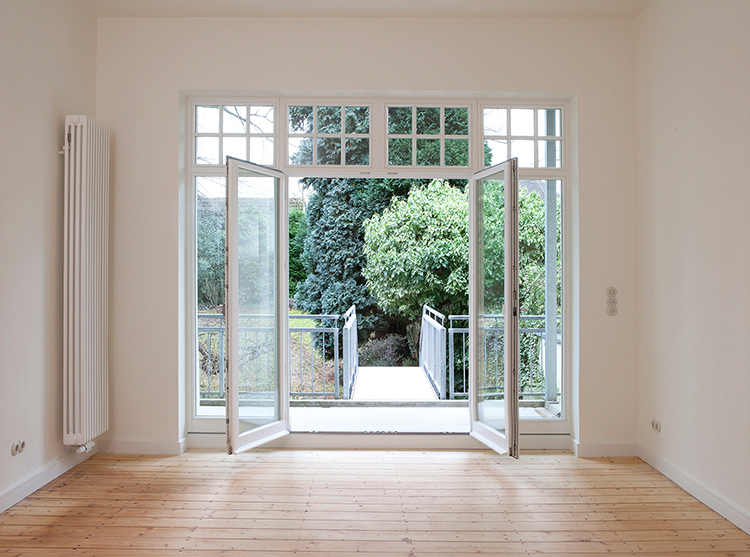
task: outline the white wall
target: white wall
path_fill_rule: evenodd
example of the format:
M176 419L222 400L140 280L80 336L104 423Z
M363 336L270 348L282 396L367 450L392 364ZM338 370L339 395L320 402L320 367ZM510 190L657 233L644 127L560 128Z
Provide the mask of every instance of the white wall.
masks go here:
M748 226L750 211L750 180L746 171L750 152L750 42L750 3L744 1L708 0L653 1L637 20L639 210L640 290L639 439L649 455L689 477L745 511L744 528L750 526L750 415L748 403L750 392L750 234ZM652 432L651 419L661 421L662 433Z
M634 23L626 19L239 19L147 19L101 18L98 25L97 116L114 130L114 252L112 287L112 446L121 450L143 446L172 451L185 433L180 414L183 394L181 390L180 271L180 90L304 91L470 91L488 93L553 93L571 97L578 110L579 151L580 309L580 439L581 443L636 443L637 341L637 264L635 138ZM611 284L619 288L619 315L613 319L605 315L605 288Z
M68 454L62 442L62 332L62 158L58 153L63 143L64 118L67 113L95 116L96 73L96 19L75 0L3 0L0 4L0 119L2 126L0 137L0 313L0 495ZM10 455L11 442L24 437L27 449L15 458Z

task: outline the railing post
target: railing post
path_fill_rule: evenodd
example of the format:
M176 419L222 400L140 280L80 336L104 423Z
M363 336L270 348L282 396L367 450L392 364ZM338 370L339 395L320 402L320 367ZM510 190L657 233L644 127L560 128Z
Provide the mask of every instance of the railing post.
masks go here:
M334 398L337 399L339 398L339 380L340 376L339 365L339 328L335 326L335 332L333 333L334 351L335 380L334 389ZM324 366L325 368L325 361Z
M449 399L455 399L455 379L454 375L455 369L454 361L455 355L454 336L453 327L453 320L452 321L449 316L449 331L448 335L449 347L449 382L450 388Z
M440 381L441 399L446 399L447 382L446 371L446 330L444 326L440 329L439 333L440 341L439 339L440 352L439 356L440 374Z
M218 332L219 338L219 379L220 383L219 390L219 396L226 396L225 391L225 357L224 334L223 319L222 317L221 322L222 329ZM209 353L209 370L210 368L210 351ZM210 382L209 383L209 392L210 390ZM208 380L210 381L210 375Z

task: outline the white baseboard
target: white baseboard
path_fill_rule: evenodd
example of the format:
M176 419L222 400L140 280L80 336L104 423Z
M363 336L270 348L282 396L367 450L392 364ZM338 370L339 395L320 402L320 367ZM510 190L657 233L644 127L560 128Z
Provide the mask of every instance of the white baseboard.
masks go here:
M226 432L218 433L192 433L192 432L187 435L186 449L206 449L227 450L227 436Z
M567 434L527 434L521 433L519 436L519 448L522 450L561 450L572 451L571 442L571 436Z
M635 443L609 443L605 442L581 443L578 440L572 439L572 450L575 455L580 458L617 457L621 457L636 456L637 447Z
M97 443L91 451L81 454L74 452L68 454L27 477L4 491L0 495L0 512L3 512L75 466L98 452L99 447Z
M187 443L184 439L179 441L172 442L133 440L111 439L100 441L101 452L124 454L163 455L180 455L187 447Z
M750 533L750 511L741 508L696 479L682 471L661 457L650 449L639 443L637 447L637 456L671 480L694 497L746 532Z

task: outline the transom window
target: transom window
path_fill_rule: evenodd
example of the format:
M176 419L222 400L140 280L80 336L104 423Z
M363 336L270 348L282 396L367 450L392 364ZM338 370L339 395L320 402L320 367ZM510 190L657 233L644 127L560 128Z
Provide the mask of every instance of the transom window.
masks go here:
M328 105L312 105L290 105L287 112L288 116L287 142L288 148L288 164L293 166L308 165L318 165L325 166L334 165L365 166L370 164L370 106Z
M194 163L198 165L211 165L224 164L227 156L247 160L254 163L269 166L274 164L274 106L263 105L217 104L211 105L199 104L195 106L194 124Z
M469 130L470 126L469 107L413 106L388 106L387 117L388 150L387 161L389 166L401 166L468 167L470 163L470 153Z
M284 170L293 176L328 174L333 167L353 173L422 174L438 169L446 177L468 176L472 172L517 156L521 170L560 171L565 170L565 160L563 108L559 105L476 102L398 102L385 99L353 99L316 101L275 99L195 101L191 104L192 136L190 159L195 169L223 166L228 156Z
M562 168L562 110L558 108L524 108L484 107L482 116L483 124L483 138L485 150L485 166L496 164L517 156L520 168Z

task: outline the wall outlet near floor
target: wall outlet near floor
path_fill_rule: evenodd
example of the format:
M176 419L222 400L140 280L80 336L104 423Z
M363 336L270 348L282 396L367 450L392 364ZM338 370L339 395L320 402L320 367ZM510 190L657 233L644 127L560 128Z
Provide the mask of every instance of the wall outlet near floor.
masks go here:
M26 443L24 439L23 438L11 444L11 456L15 456L21 453L25 449Z
M658 433L662 432L661 431L661 425L659 421L655 419L653 419L651 423L651 426L654 431Z

